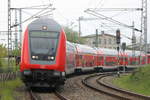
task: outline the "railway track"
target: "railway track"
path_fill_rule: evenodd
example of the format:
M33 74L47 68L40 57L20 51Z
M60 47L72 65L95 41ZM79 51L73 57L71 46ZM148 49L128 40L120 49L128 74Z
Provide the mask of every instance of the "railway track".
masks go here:
M7 73L0 73L0 82L7 81L8 80L12 80L18 77L19 76L19 72L9 72Z
M28 89L29 95L31 100L71 100L67 98L60 94L59 92L55 91L51 93L40 93L34 92L30 89L29 91Z
M123 90L113 87L110 86L105 84L103 81L103 78L108 76L112 74L110 73L108 74L99 74L91 75L82 80L82 83L86 86L92 89L101 93L103 93L107 95L111 96L120 100L150 100L150 97L145 96L138 94L133 93L128 91Z

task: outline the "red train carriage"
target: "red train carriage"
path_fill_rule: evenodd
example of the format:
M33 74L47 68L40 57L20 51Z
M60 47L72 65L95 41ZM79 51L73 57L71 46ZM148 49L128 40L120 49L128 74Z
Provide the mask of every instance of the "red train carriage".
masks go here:
M45 86L50 85L63 84L65 80L65 75L66 55L66 37L64 32L60 25L52 19L45 18L42 18L38 19L29 24L24 34L24 38L22 48L22 53L21 60L20 69L22 76L23 81L28 85L38 85L42 84L42 86L47 85Z
M117 51L113 49L106 49L106 48L101 48L97 50L102 51L104 53L99 58L101 58L102 61L103 61L102 66L103 69L116 69L117 66L117 63L118 63L118 56L117 56ZM100 62L100 61L97 61ZM100 60L100 59L99 60Z
M76 65L76 56L77 54L75 45L73 43L67 42L66 48L67 46L66 51L66 62L67 60L66 65L66 71L65 69L66 74L69 74L74 73L74 68Z
M150 64L150 54L147 55L148 64Z
M76 44L77 55L76 56L76 62L75 71L79 72L82 71L90 70L97 66L96 63L97 65L96 61L97 63L96 57L97 59L97 53L95 49L88 46L83 45L79 44Z
M101 70L102 68L103 65L104 67L104 53L101 49L97 49L97 65Z

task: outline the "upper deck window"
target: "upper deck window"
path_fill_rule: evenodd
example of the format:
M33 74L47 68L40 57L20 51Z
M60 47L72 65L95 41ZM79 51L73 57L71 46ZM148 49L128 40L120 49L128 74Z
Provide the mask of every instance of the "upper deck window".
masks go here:
M30 36L33 37L44 37L53 38L57 38L58 37L58 33L56 32L42 31L32 31L31 33L30 31Z

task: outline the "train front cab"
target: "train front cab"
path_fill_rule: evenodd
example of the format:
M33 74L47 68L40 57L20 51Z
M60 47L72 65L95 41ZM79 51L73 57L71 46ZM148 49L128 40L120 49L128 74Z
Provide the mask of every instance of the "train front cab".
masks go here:
M64 84L65 79L65 75L66 55L66 37L64 32L59 24L53 20L48 18L41 18L34 21L30 24L28 26L26 30L24 35L24 39L23 43L20 68L22 79L25 83L26 84L32 86L48 86L55 85Z

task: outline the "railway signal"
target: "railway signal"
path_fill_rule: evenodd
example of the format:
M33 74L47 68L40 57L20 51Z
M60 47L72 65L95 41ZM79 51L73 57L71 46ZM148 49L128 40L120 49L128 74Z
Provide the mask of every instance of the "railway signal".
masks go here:
M122 43L122 50L125 51L126 47L126 43Z
M116 43L119 44L120 44L121 41L119 40L121 39L120 36L120 30L118 28L116 31Z
M119 48L121 40L120 42L120 29L117 29L116 32L116 42L118 46L117 45L118 57L118 72L119 70L119 52L120 48Z
M126 63L125 65L126 60L124 59L126 59L125 55L126 43L124 41L122 44L123 56L124 54L123 58L124 62L123 60L124 64L122 65L124 65L123 69L125 73L126 69L125 71Z

